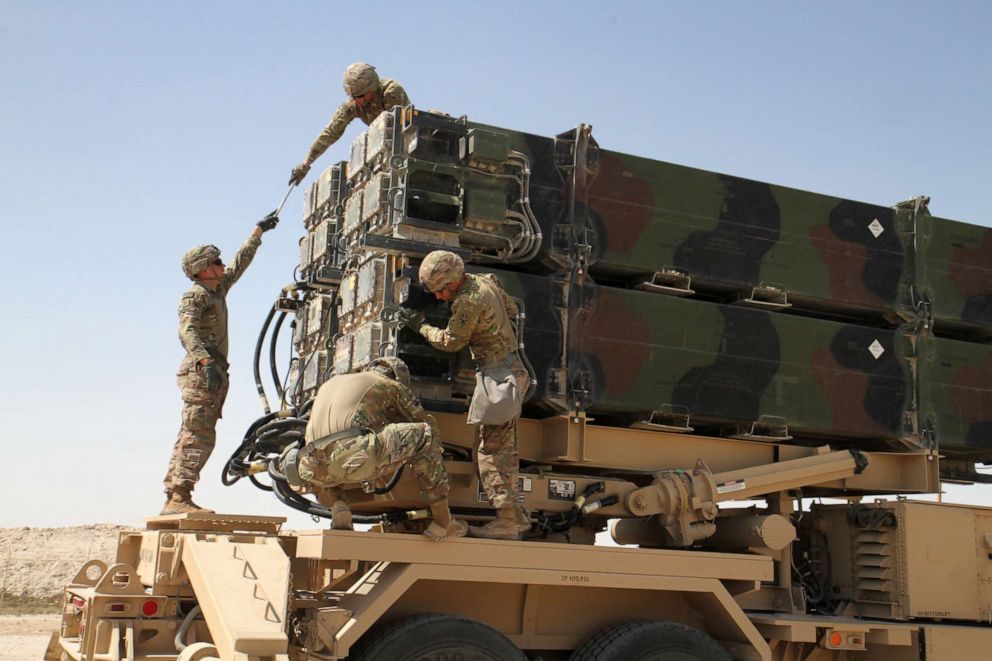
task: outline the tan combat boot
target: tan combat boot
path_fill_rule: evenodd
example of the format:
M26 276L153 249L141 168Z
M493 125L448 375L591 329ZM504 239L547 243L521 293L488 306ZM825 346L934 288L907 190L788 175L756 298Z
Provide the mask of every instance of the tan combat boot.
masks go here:
M331 510L332 514L332 521L331 528L334 530L354 530L352 513L347 503L342 500L338 500L333 503Z
M521 539L521 532L517 517L517 506L511 505L497 510L497 518L483 526L469 526L469 535L473 537L490 539L517 540Z
M161 515L177 514L201 512L202 513L213 513L213 510L201 507L192 501L191 494L191 490L183 487L175 487L169 492L167 492L167 500L161 512Z
M518 504L515 509L516 511L516 524L517 522L519 532L523 534L528 532L532 526L532 522L528 513L522 506Z
M464 537L468 531L468 525L463 521L451 517L447 498L430 505L433 520L429 527L424 531L424 535L433 541L438 542L449 538Z

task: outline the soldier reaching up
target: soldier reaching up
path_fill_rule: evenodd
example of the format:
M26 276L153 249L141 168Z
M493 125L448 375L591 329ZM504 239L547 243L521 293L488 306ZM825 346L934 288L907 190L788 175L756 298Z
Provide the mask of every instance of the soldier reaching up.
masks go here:
M373 66L359 62L350 65L344 72L343 82L344 90L349 98L340 105L327 125L313 143L305 160L292 169L289 185L299 184L306 176L313 162L338 140L353 119L359 118L368 126L383 112L397 106L407 106L411 103L404 89L396 81L389 79L380 79Z
M215 445L215 430L228 390L228 332L226 295L251 262L257 249L261 244L261 234L277 226L278 216L273 212L257 223L250 236L235 254L229 269L224 266L218 247L211 245L199 245L187 251L182 260L183 272L195 283L182 297L179 308L179 336L186 353L177 372L178 382L183 402L182 423L170 460L164 483L167 500L160 514L179 514L206 510L192 501L191 493Z

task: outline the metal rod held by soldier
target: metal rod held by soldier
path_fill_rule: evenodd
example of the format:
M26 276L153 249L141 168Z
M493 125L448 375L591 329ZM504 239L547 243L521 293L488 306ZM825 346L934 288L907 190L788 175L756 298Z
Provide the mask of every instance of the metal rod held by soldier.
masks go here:
M275 213L276 216L279 216L283 207L292 191L295 186L295 184L290 185L284 197L278 207Z

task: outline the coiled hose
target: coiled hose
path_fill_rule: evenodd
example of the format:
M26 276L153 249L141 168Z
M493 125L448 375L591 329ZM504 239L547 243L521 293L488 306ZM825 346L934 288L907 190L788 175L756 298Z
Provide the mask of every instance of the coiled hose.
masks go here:
M224 486L231 486L246 475L252 483L261 490L272 492L279 501L292 508L310 515L325 518L331 518L331 510L293 491L286 478L278 469L278 459L289 446L303 447L304 436L313 402L312 398L300 408L298 415L280 418L278 413L269 413L256 420L247 430L241 443L224 465L221 477ZM410 517L400 512L380 515L353 515L353 521L370 524L403 521ZM380 495L386 494L394 488L404 472L401 465L384 486L375 489L373 493ZM265 460L265 468L272 482L271 486L260 482L252 471L253 463Z

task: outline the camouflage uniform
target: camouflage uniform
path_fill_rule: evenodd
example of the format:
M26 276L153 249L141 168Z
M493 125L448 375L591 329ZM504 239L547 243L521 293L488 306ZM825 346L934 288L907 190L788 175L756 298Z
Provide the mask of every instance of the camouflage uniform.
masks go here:
M320 134L311 147L305 162L309 164L314 162L318 158L333 144L339 139L353 119L359 118L368 126L384 111L397 106L405 106L410 105L410 101L403 87L395 81L390 79L382 79L378 92L371 101L359 108L353 100L349 99L342 103L333 115L330 121Z
M455 352L466 346L479 367L507 366L514 372L520 394L526 393L530 382L529 375L516 352L518 344L515 332L508 320L518 314L518 305L505 293L494 274L465 274L463 283L451 301L451 316L447 327L443 329L426 324L420 326L419 332L434 348L448 352ZM519 462L515 433L516 419L500 425L480 425L478 460L482 485L493 507L499 509L507 505L516 503Z
M411 390L399 382L374 371L367 371L335 376L321 387L316 397L305 436L306 444L299 454L298 471L302 479L325 488L374 481L390 477L402 464L408 464L417 476L422 494L430 504L446 499L449 491L448 477L443 462L440 438L434 418L425 411ZM354 429L355 435L345 434L343 438L326 440L330 435Z
M247 268L261 243L260 239L252 236L237 251L223 278L213 290L196 281L183 296L179 308L179 339L187 352L178 369L177 378L183 401L182 423L170 460L164 483L166 494L178 487L192 490L215 445L215 425L221 415L229 384L227 370L228 332L226 294ZM211 357L221 370L222 378L221 387L213 391L208 389L207 378L199 361Z

